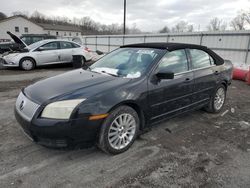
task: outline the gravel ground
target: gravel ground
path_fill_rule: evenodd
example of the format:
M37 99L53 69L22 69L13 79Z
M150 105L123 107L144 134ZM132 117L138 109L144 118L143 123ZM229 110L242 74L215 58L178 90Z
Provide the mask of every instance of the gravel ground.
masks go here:
M13 110L15 100L21 88L43 78L52 76L73 69L69 66L52 66L28 72L21 71L17 69L0 70L0 187L19 187L23 188L36 187L131 187L250 187L250 90L250 86L235 80L229 90L226 105L220 114L211 114L201 111L197 111L174 118L156 126L152 130L139 137L130 150L122 154L114 156L107 155L96 148L65 150L55 150L46 148L33 143L25 137L14 117Z

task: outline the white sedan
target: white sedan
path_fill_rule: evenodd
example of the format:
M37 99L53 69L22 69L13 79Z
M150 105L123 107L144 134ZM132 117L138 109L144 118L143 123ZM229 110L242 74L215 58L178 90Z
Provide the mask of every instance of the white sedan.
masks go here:
M3 66L8 67L19 67L25 70L31 70L38 66L53 64L71 63L73 60L73 55L81 55L84 61L88 61L91 60L91 54L82 46L74 42L64 40L54 39L45 40L34 43L24 48L17 52L12 52L3 55L0 61L2 62Z

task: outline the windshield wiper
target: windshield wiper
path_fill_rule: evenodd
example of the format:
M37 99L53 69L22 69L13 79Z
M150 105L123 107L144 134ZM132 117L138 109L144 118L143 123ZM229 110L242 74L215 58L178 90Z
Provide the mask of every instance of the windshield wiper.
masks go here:
M97 73L102 74L102 73L110 75L115 77L119 77L119 75L107 72L103 70L99 71L96 71L91 68L92 67L87 67L86 71L87 69L88 71Z
M118 75L110 73L105 71L101 71L101 72L115 77L120 77Z
M92 71L89 65L86 69L87 70ZM83 66L82 68L84 68Z
M85 70L89 70L88 71L96 73L101 74L101 72L95 71L94 71L89 67Z

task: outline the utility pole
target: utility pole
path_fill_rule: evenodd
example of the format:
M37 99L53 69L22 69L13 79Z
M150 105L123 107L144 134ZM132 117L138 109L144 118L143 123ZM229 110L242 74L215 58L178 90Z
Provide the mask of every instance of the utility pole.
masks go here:
M124 0L124 16L123 29L123 33L125 36L126 32L126 0Z

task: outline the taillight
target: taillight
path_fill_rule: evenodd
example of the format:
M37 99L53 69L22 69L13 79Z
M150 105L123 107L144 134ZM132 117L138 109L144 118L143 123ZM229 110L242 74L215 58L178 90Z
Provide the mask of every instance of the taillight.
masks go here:
M92 50L86 47L83 49L88 52L92 52L90 51Z

